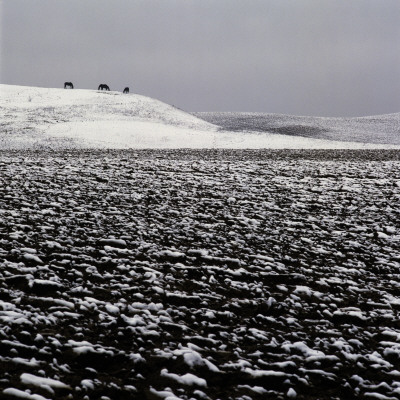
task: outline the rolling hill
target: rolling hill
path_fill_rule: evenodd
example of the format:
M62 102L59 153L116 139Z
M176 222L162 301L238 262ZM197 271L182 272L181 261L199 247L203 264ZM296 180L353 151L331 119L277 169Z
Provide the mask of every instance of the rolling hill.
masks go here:
M194 115L229 131L252 131L273 133L292 136L297 136L319 139L365 143L388 144L400 145L400 113L364 117L350 118L336 118L314 117L298 116L278 114L262 113L222 112L204 112L202 113L194 113Z

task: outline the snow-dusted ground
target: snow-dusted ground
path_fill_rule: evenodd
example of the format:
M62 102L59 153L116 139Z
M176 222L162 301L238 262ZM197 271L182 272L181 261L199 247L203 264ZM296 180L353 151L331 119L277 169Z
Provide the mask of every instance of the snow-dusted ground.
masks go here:
M8 399L221 399L398 399L400 395L400 163L398 151L182 151L72 151L54 152L0 151L0 397Z
M315 117L260 113L228 112L205 112L203 113L193 113L197 116L230 131L244 132L249 131L267 132L286 135L293 139L298 136L317 139L349 141L364 143L385 144L389 144L400 145L400 113L389 114L354 118L337 118Z
M245 132L232 132L238 128L235 124L223 129L167 104L151 98L134 94L125 95L119 92L104 92L92 90L70 90L4 85L0 85L0 149L49 149L72 148L111 148L118 149L137 148L211 148L252 149L269 148L273 149L288 148L322 148L326 149L355 148L395 148L394 144L400 145L400 141L390 142L367 140L362 141L374 143L361 143L357 135L352 135L353 130L345 126L337 137L343 141L335 141L335 136L326 139L305 137L301 136L302 129L298 129L300 136L288 136L279 131L263 132L255 126ZM377 132L381 137L383 132Z

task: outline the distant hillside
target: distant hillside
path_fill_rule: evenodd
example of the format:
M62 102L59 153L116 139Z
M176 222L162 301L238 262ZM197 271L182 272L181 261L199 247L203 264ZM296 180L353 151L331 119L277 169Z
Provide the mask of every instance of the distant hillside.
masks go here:
M204 112L192 114L194 115L227 130L234 131L251 131L277 133L278 134L331 140L383 144L391 144L400 145L400 113L388 114L375 116L352 118L333 118L296 116L277 114L255 113L225 112Z

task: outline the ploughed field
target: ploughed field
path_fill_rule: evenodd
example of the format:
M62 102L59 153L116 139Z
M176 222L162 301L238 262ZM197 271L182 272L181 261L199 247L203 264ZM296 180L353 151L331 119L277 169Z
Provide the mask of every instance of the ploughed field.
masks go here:
M0 152L0 397L34 399L243 399L396 399L400 397L400 151L162 151L130 151Z

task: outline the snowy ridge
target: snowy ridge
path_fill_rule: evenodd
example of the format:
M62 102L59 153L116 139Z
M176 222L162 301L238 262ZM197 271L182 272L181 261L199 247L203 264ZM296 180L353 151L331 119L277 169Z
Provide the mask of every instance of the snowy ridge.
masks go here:
M112 92L76 89L72 90L5 85L0 85L0 108L2 115L0 139L2 143L2 148L22 148L34 146L39 147L51 144L56 145L60 141L67 146L80 145L91 147L120 147L117 143L121 136L129 132L133 141L138 133L153 131L156 135L163 127L166 134L184 129L190 132L215 131L216 127L181 110L158 100L136 94L125 95L120 92ZM129 142L129 137L124 137L122 141Z
M0 85L1 98L7 101L2 106L6 108L12 102L13 110L20 117L19 124L15 126L20 128L22 124L31 122L32 128L36 125L58 123L63 122L92 121L129 120L158 122L174 126L200 130L214 129L212 125L202 120L172 106L152 98L136 94L125 95L120 92L87 90L80 89L68 90L53 88L46 88L4 85ZM36 115L32 115L32 111L36 111Z
M289 136L278 126L266 131L258 126L248 124L249 118L244 126L237 124L237 113L224 114L229 120L224 124L217 112L215 123L221 125L224 129L158 100L136 94L125 95L119 92L108 92L76 89L72 90L4 85L0 85L0 110L2 117L0 121L0 149L46 149L79 148L137 149L150 148L198 148L257 149L267 148L274 149L290 148L295 149L341 149L396 148L400 148L400 140L384 141L374 141L373 137L362 140L348 130L354 126L345 129L343 134L326 137L316 135L312 137L297 124L295 131L296 136ZM203 118L213 120L214 116L203 114L197 114ZM311 129L319 131L319 124Z

